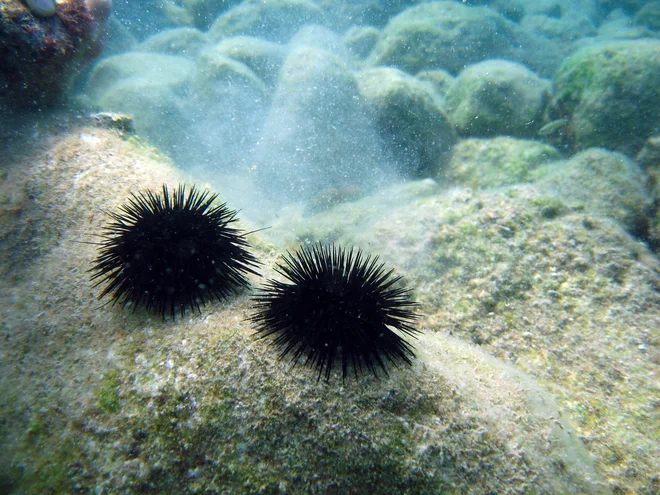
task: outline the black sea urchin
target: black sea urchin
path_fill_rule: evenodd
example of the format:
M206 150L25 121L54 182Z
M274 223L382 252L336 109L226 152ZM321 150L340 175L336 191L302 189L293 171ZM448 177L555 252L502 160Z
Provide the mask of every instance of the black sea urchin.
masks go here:
M386 362L396 365L400 361L410 365L414 355L412 346L391 329L413 336L419 331L412 326L418 315L408 289L396 287L401 277L392 277L393 270L385 271L384 264L378 263L378 257L364 257L360 250L347 250L333 245L328 247L319 244L309 248L303 247L295 256L288 252L283 258L283 263L276 266L275 270L292 283L270 280L254 299L256 314L250 319L256 324L259 337L274 336L273 344L281 349L280 358L290 355L294 365L305 355L307 365L316 367L328 380L336 360L340 357L342 364L342 377L346 377L349 366L353 369L355 376L367 369L376 375L378 366L387 374Z
M100 279L97 284L108 282L98 299L110 294L115 303L137 307L143 305L149 310L162 314L163 319L169 312L173 317L178 310L182 315L186 308L199 310L201 304L223 298L247 285L246 272L257 274L253 269L259 262L245 249L248 245L243 232L231 226L236 220L236 212L228 209L225 203L212 206L218 195L199 191L192 187L189 194L182 185L171 196L165 184L161 195L148 190L132 196L118 211L109 213L113 220L101 235L100 251L92 269L92 280Z

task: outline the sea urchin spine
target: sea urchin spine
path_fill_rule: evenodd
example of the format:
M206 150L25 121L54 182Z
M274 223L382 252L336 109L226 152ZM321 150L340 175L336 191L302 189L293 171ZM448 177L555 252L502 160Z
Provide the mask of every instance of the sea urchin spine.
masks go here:
M413 325L418 316L415 312L416 303L411 300L409 290L398 286L401 277L392 277L393 270L386 271L377 257L363 256L362 251L318 244L311 247L303 247L295 256L288 252L283 258L283 263L276 266L276 271L291 283L270 279L254 300L256 313L250 318L257 326L258 337L273 337L273 344L280 349L280 359L290 356L294 365L304 356L306 365L318 368L318 379L323 373L328 380L337 359L341 359L342 377L346 377L349 367L353 370L355 377L367 369L376 375L378 367L387 374L386 365L402 362L410 365L414 356L413 348L398 332L413 337L418 331Z
M173 318L178 310L182 315L185 309L199 310L201 305L214 300L220 300L248 285L246 273L258 274L253 270L259 263L247 250L245 234L231 225L236 219L236 212L227 208L226 203L213 205L218 195L199 191L193 186L188 194L182 185L171 196L165 184L161 195L150 190L133 195L118 211L109 213L113 220L101 235L99 254L91 270L93 280L99 279L97 285L108 282L98 299L110 295L115 303L136 308L141 305L165 317L169 313Z

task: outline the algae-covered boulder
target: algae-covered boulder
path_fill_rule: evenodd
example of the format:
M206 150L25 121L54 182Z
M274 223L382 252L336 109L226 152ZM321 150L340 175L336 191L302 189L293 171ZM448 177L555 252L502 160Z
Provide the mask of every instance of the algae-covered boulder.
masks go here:
M218 17L221 14L231 8L241 3L241 0L181 0L180 3L187 12L195 26L199 29L206 31Z
M215 46L214 50L217 54L232 58L244 64L248 67L266 83L269 88L274 88L277 80L280 69L285 57L285 50L281 45L258 38L247 36L236 36L234 37L226 38L221 41Z
M456 80L451 74L443 70L437 69L435 70L428 70L417 73L415 77L421 81L426 82L432 87L438 96L444 98Z
M378 39L380 32L377 28L368 26L353 26L344 34L344 42L351 55L360 60L363 60L367 57L374 47Z
M461 135L475 137L483 137L499 135L509 135L515 137L533 137L541 126L544 110L550 98L550 82L538 77L523 65L503 60L488 60L469 67L462 71L448 91L445 100L444 107L450 119Z
M151 53L134 52L110 57L100 62L92 71L85 90L91 104L104 111L125 113L133 116L135 130L165 151L176 151L179 146L181 138L181 128L188 123L188 114L185 103L195 68L195 63L186 57Z
M382 27L394 16L404 10L418 3L420 0L353 0L349 2L342 0L338 1L334 0L317 0L314 2L323 9L325 15L332 19L332 23L340 29L348 29L351 25L364 26L374 26L378 28Z
M127 114L133 118L133 128L141 136L148 139L151 143L164 151L174 151L179 146L181 138L181 126L188 126L190 122L181 95L176 93L170 85L153 83L141 78L130 78L118 82L102 95L95 103L102 111Z
M199 101L207 110L211 110L210 106L223 106L232 103L235 99L256 100L267 97L270 92L262 80L246 64L224 55L226 51L220 46L215 46L205 50L200 54L193 79L191 89Z
M660 352L657 331L660 326L660 263L653 253L608 216L607 210L580 206L550 190L533 185L519 185L493 190L431 188L428 182L398 186L303 220L296 228L298 237L288 242L312 242L325 239L379 253L385 262L394 264L414 290L425 322L475 345L533 375L560 398L559 408L577 423L579 433L613 493L656 493L660 488L657 474L660 467L658 452L657 383L648 377L657 375ZM624 181L615 187L623 197L631 184ZM292 223L286 222L273 228L283 233ZM592 189L592 196L604 192ZM598 180L606 185L608 177Z
M379 181L388 167L377 132L370 124L360 97L356 80L345 61L327 51L307 46L300 46L291 50L280 72L280 77L263 133L255 152L255 177L264 191L264 201L305 201L314 198L324 190L342 189L348 186L367 190Z
M637 12L634 18L634 24L646 27L656 32L660 31L660 1L649 1Z
M597 43L609 43L620 40L642 40L656 37L655 33L648 28L642 25L635 25L632 19L626 15L622 14L621 10L617 10L602 23L598 27L596 38L584 40L587 46Z
M206 49L199 56L194 77L190 89L190 97L187 101L187 109L191 122L185 129L179 129L180 134L185 137L187 144L184 148L186 155L186 161L190 166L203 168L207 165L218 171L233 171L245 166L244 159L246 151L254 146L259 138L270 100L272 91L251 68L239 61L225 56L226 50L221 46L217 45Z
M362 71L358 74L359 89L371 110L382 138L393 153L399 167L407 177L426 177L437 173L444 163L445 157L456 138L453 130L441 108L441 103L437 96L425 84L413 77L397 69L381 67Z
M559 18L554 18L549 16L538 14L525 16L521 21L521 26L533 33L562 42L573 42L582 38L595 36L597 32L596 27L591 19L587 16L582 14L574 16L566 16Z
M134 51L147 52L154 52L168 55L183 56L194 59L198 56L200 51L209 43L206 34L197 29L189 27L180 27L163 31L148 38L138 45Z
M548 167L543 170L539 170L539 166L562 159L559 151L554 147L535 141L518 139L507 137L499 137L487 139L466 139L459 142L452 148L450 159L446 167L444 176L450 183L475 188L494 188L506 185L528 182L537 179L539 175L549 173L552 169Z
M593 18L598 18L602 13L603 5L612 0L537 0L534 2L523 1L525 13L528 15L535 15L540 14L555 18L574 17L577 15L587 15ZM495 0L495 3L516 4L521 0ZM625 3L618 0L614 0L618 4Z
M193 26L193 21L189 12L180 5L180 2L176 2L168 0L141 0L140 4L140 8L137 12L134 10L135 4L127 1L114 1L114 19L130 31L138 40L143 40L161 31L182 26Z
M383 30L379 41L367 61L372 66L383 65L395 67L412 74L429 69L442 69L456 75L467 65L489 59L500 58L523 63L541 75L549 75L559 63L560 57L559 49L548 40L535 37L499 14L485 7L470 7L457 2L442 1L422 4L410 8L393 18Z
M195 66L194 62L184 57L152 53L141 53L137 52L112 56L101 61L93 68L85 89L86 94L94 104L117 84L130 80L140 80L147 85L170 87L174 92L181 93L186 89L190 82Z
M27 262L12 265L14 276L0 278L0 296L4 299L2 360L0 361L0 480L10 494L70 493L104 491L109 493L159 492L185 494L216 491L228 494L297 493L522 493L531 485L545 493L605 493L584 446L552 398L530 377L473 346L436 332L432 324L416 342L418 357L411 368L391 369L389 376L365 376L343 382L336 374L328 382L318 381L314 370L278 361L276 350L255 339L248 320L250 304L244 293L221 303L205 306L204 315L188 314L173 321L97 302L100 290L85 269L97 256L95 243L79 243L110 220L102 211L116 211L130 192L177 183L181 176L169 165L110 132L78 127L53 137L28 157L1 157L0 250L10 259L28 261L19 240L27 228L37 229L31 239L38 253ZM253 250L270 276L276 250L251 236Z
M291 49L297 47L306 46L323 50L331 53L346 61L350 60L350 54L341 37L331 29L317 24L310 24L302 27L290 40L288 46Z
M643 236L647 228L653 201L645 186L646 176L639 166L623 154L600 149L590 149L579 153L563 163L554 163L552 173L538 182L539 187L562 196L566 202L574 207L582 208L589 213L603 215L617 220L623 228L634 235Z
M554 77L555 98L554 107L557 114L570 119L568 129L576 149L584 149L590 147L603 147L632 154L636 153L660 124L660 40L645 39L641 40L612 42L583 48L565 60Z
M303 26L309 24L321 24L323 20L322 10L313 2L308 0L246 0L223 14L216 20L210 28L208 34L212 40L217 41L223 38L240 35L253 36L274 42L285 43Z
M649 137L635 159L638 164L647 172L655 171L660 168L660 134L655 134Z
M646 174L647 178L646 184L649 189L654 201L656 205L660 204L660 135L655 135L650 137L637 155L636 160L643 169ZM648 240L657 253L660 251L660 208L655 208L653 212L649 227Z

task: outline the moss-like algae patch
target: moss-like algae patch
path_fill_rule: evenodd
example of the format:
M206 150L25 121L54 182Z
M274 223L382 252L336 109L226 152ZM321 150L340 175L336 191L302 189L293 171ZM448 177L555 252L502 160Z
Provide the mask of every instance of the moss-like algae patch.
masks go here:
M660 97L660 64L656 55L660 47L660 41L651 39L618 41L585 47L567 58L554 75L555 100L553 105L558 118L569 118L568 130L577 149L599 146L634 154L641 148L647 138L654 133L660 120Z
M120 388L121 383L119 379L119 373L115 370L108 373L105 377L101 388L99 392L98 405L104 410L109 413L114 413L118 411L120 407L119 386Z
M340 241L351 237L362 248L377 252L406 277L406 283L414 288L426 326L453 334L534 375L559 398L562 411L577 422L579 433L615 492L653 493L658 490L656 451L658 446L649 433L660 431L657 415L652 414L658 390L649 378L656 370L658 339L653 336L660 320L660 266L648 249L622 230L631 223L617 223L631 198L638 198L636 212L645 201L636 170L621 155L592 149L559 166L573 168L569 189L562 185L560 174L538 182L541 186L518 186L498 191L456 190L423 198L396 209L373 213L380 219L369 226L369 236L361 219L352 224L339 208L334 221L331 213L309 219L312 227L300 230L306 241L316 240L311 234L334 229ZM600 175L609 181L597 182Z

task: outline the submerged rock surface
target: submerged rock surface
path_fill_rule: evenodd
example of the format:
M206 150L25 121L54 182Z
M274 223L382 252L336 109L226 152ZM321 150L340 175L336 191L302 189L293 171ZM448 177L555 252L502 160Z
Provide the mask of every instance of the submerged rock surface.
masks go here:
M255 339L246 318L250 311L247 294L206 308L202 316L191 314L175 321L162 322L141 311L134 313L109 305L99 307L86 270L96 253L94 244L79 244L108 220L102 211L113 211L131 191L179 182L179 174L160 158L106 130L78 128L45 142L42 149L20 159L18 168L2 162L2 256L13 263L3 269L0 294L7 303L5 311L0 403L4 420L1 483L26 493L63 492L74 490L131 491L148 490L196 493L207 489L233 493L287 492L291 493L364 492L390 493L439 491L512 493L533 486L547 492L605 493L592 464L569 422L563 420L552 398L529 377L470 345L438 332L439 325L427 319L424 334L416 344L419 356L411 369L392 369L388 378L364 377L343 383L334 375L328 383L317 381L314 372L276 361L276 351ZM267 273L278 250L254 238L254 252L265 262ZM27 255L22 244L27 224L34 229L26 239L32 247Z
M610 493L660 494L658 383L660 311L660 167L657 125L657 34L642 1L561 0L469 2L290 0L148 0L116 3L105 58L74 82L77 107L65 116L40 109L36 117L16 113L0 120L0 298L3 302L0 347L0 492L15 495L53 493ZM251 291L172 320L95 301L102 289L88 281L102 226L132 192L193 182L201 189L214 189L238 211L266 278L279 277L273 268L281 253L315 241L359 247L396 270L419 303L421 333L413 366L390 370L389 376L317 382L315 371L278 361L278 352L253 336ZM0 20L25 9L23 0L0 0ZM3 24L25 36L35 24ZM56 5L80 5L84 0L61 0ZM5 55L17 56L10 42Z

